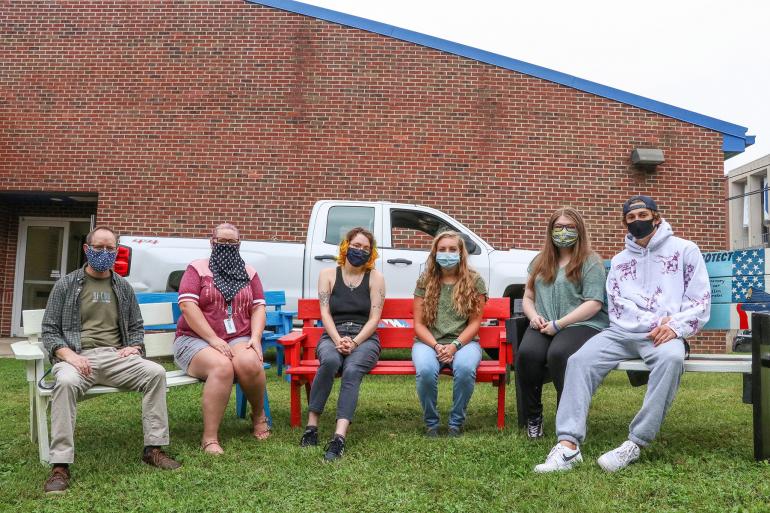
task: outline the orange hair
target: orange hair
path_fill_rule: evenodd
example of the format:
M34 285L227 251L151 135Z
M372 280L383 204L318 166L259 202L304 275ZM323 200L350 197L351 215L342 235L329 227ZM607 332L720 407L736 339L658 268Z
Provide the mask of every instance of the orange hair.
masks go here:
M364 235L370 242L370 256L368 261L364 265L365 270L369 271L375 268L376 263L378 256L375 239L372 233L364 228L360 227L357 227L350 230L340 244L339 249L339 254L337 260L338 265L341 266L345 264L346 260L346 254L349 248L350 242L355 237L360 234Z

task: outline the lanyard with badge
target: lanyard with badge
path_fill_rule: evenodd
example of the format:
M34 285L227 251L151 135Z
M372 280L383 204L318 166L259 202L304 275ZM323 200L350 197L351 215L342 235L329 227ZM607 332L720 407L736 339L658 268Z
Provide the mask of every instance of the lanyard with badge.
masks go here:
M225 330L227 334L234 334L236 331L235 322L234 324L232 305L229 301L227 304L227 317L224 321Z

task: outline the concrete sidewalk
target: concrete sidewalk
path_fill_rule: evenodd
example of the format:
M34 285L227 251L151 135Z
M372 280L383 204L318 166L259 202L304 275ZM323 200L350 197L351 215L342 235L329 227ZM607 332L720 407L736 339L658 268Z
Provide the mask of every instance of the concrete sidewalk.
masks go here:
M0 358L4 358L13 357L13 353L12 353L10 345L18 341L24 340L24 338L2 337L0 340Z

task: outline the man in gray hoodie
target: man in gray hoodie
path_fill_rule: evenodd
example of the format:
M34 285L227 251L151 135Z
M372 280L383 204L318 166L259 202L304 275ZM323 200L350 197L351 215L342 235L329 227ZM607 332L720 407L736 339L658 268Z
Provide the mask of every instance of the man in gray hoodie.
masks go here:
M632 196L623 206L623 222L629 231L625 239L625 249L612 259L606 287L610 327L592 338L568 360L565 378L564 391L556 416L557 445L552 449L544 463L535 467L535 472L550 472L570 469L582 460L580 446L585 439L587 414L593 394L606 375L621 361L641 357L651 371L647 390L642 407L630 424L628 440L619 447L604 454L597 461L604 470L612 472L622 469L639 458L640 450L654 440L678 389L685 358L685 339L694 335L709 320L711 299L710 284L704 260L696 243L673 236L672 228L660 215L655 201L647 196Z

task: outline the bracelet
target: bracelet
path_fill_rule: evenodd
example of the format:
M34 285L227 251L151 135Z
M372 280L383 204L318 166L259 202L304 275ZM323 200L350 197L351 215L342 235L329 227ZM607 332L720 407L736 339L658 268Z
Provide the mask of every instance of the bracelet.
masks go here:
M554 321L553 319L552 324L552 325L554 329L556 332L557 333L561 331L561 329L558 325L555 319Z

